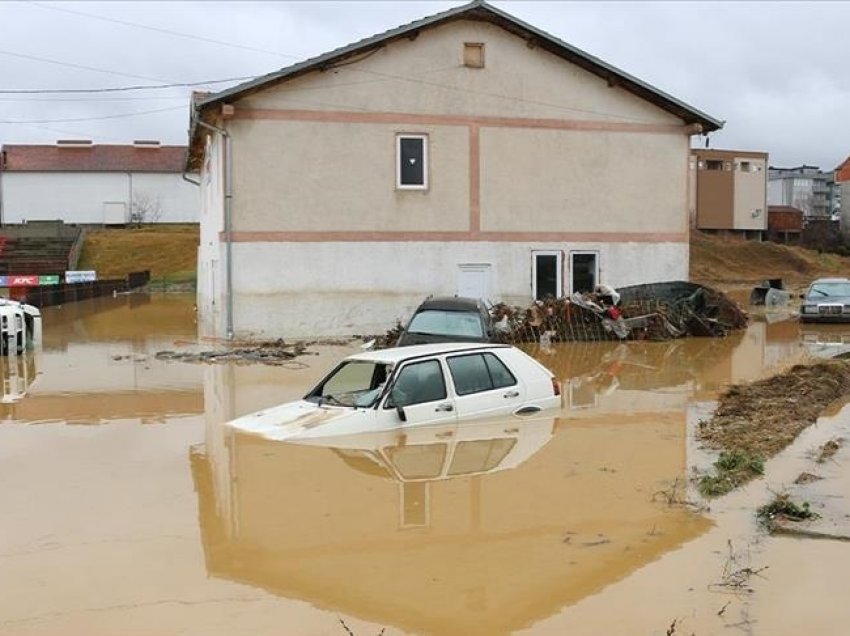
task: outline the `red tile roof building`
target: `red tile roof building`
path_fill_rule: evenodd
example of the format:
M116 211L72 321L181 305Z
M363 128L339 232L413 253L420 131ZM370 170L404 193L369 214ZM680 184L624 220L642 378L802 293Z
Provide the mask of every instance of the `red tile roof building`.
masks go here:
M4 145L0 154L0 170L12 172L51 172L55 171L70 172L148 172L182 173L187 149L186 146L163 146L150 142L131 145L95 145L79 143L60 143L53 145Z
M123 225L130 223L196 223L200 213L200 190L183 178L187 146L166 146L154 140L138 140L126 145L93 144L90 140L62 140L52 144L13 144L0 147L0 225L14 225L38 221L60 220L70 224Z

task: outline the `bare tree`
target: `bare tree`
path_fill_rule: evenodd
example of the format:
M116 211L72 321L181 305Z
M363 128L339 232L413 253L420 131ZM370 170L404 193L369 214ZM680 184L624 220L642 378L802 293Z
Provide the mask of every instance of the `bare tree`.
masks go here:
M143 224L148 223L157 223L163 214L163 209L160 194L151 195L143 192L139 193L134 193L130 208L130 223L139 227Z

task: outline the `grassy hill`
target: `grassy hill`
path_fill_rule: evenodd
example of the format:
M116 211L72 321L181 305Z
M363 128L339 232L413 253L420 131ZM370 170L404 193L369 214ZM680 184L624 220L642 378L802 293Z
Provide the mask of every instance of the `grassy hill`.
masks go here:
M724 239L694 231L691 235L691 249L690 278L696 282L723 287L749 286L766 278L782 278L790 289L801 289L813 279L822 276L839 276L850 277L850 258L778 243L745 241L738 239Z
M171 225L136 228L93 230L87 232L78 268L84 270L91 269L97 271L99 278L123 277L134 271L150 270L152 279L169 283L194 283L196 276L199 229L197 225Z

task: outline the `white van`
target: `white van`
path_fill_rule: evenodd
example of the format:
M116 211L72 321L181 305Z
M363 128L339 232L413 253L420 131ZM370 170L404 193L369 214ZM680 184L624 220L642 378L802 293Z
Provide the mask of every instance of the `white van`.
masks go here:
M22 353L27 348L33 348L41 345L42 333L42 317L39 309L34 306L7 299L0 299L0 354L5 355L14 355Z

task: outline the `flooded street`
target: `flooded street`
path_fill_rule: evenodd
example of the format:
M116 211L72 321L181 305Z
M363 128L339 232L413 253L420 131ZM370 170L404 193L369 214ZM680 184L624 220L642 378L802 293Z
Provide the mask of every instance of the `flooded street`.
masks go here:
M701 510L680 503L698 497L687 484L693 469L711 463L692 433L724 385L763 377L791 362L850 346L850 327L801 327L793 320L755 318L747 330L725 339L693 339L656 343L586 343L527 349L564 382L564 408L553 415L519 423L508 420L419 429L402 438L392 433L365 433L312 445L276 442L224 426L229 419L303 395L339 358L359 349L358 345L316 347L286 367L192 364L155 360L155 352L197 344L192 297L131 295L45 309L43 351L4 361L0 429L0 635L227 634L363 635L426 634L843 634L850 619L843 583L850 568L850 553L843 542L767 536L757 525L754 510L810 464L812 448L837 435L850 436L850 409L838 407L767 465L767 476ZM753 573L740 586L728 573L747 568ZM829 468L846 481L841 451Z

